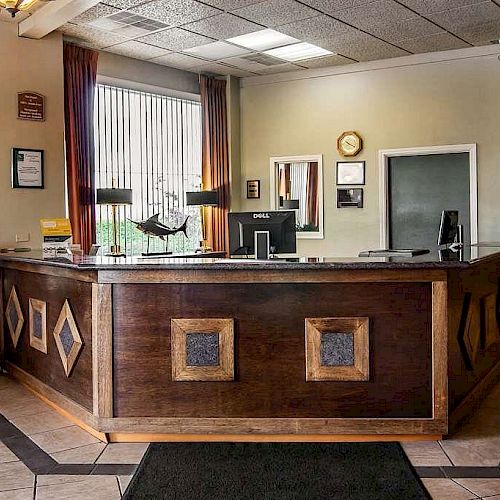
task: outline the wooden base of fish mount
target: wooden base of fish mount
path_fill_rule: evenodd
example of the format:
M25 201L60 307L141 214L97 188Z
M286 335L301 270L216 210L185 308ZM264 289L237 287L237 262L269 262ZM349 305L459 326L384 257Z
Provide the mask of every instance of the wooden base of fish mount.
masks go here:
M166 251L162 252L144 252L140 255L145 256L159 256L170 255L173 253L170 251Z

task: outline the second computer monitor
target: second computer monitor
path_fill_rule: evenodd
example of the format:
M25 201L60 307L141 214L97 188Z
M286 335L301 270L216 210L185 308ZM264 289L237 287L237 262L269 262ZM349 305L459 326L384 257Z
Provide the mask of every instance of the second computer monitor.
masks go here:
M458 229L458 210L443 210L441 216L438 239L438 245L452 245L456 241Z
M260 212L233 212L228 214L230 245L230 255L251 255L255 254L254 241L254 235L255 231L269 231L270 239L270 249L271 253L296 253L296 224L294 211L262 211Z

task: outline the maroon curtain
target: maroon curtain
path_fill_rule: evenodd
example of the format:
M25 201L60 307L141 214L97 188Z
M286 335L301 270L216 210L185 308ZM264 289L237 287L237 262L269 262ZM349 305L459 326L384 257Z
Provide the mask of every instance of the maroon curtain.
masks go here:
M73 235L73 241L80 244L84 253L88 254L91 246L95 241L95 231L94 168L94 134L93 121L98 52L65 43L64 48L64 80L65 132L68 198L69 214Z
M229 247L228 220L228 214L230 203L229 165L227 119L226 88L226 81L204 76L200 76L200 87L202 111L202 181L204 190L217 190L219 202L218 207L208 207L206 211L206 232L208 244L216 251L228 251Z
M319 227L319 208L318 185L318 162L308 162L306 197L307 202L306 213L306 223L314 227Z

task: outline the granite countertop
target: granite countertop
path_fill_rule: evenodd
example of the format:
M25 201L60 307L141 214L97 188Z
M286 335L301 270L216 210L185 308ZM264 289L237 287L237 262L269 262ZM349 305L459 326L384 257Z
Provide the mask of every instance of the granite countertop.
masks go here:
M120 270L246 270L258 268L262 270L304 270L327 269L337 270L378 269L439 269L462 268L483 262L496 254L500 254L500 243L484 243L464 248L461 255L454 252L448 252L443 255L437 251L422 255L409 258L405 257L392 257L388 258L372 257L368 258L350 257L291 257L291 261L280 259L265 261L258 261L251 259L184 258L180 256L171 256L167 258L135 257L117 258L102 256L91 257L74 255L54 259L48 258L43 258L41 250L23 253L0 253L0 261L13 261L34 264L39 264L81 270Z

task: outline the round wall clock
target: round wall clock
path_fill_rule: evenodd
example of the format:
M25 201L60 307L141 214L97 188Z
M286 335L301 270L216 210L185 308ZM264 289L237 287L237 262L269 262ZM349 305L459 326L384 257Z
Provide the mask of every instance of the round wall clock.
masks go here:
M338 137L337 142L337 149L340 154L345 157L352 157L357 155L361 151L363 144L361 137L357 133L353 131L348 131L343 133Z

